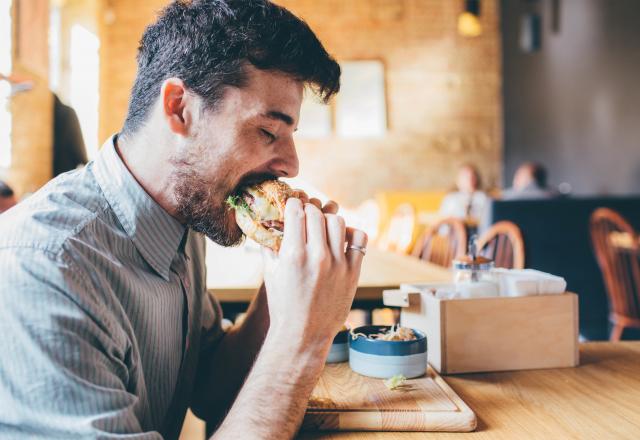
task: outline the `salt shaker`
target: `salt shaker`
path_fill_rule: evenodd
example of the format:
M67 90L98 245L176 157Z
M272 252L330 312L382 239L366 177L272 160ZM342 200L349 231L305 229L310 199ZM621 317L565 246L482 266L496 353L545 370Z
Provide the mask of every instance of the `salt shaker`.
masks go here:
M457 293L463 298L471 298L492 297L499 296L499 286L497 278L491 271L494 265L493 261L477 254L477 236L473 235L470 240L469 247L469 254L454 260L453 264L454 270L454 281Z

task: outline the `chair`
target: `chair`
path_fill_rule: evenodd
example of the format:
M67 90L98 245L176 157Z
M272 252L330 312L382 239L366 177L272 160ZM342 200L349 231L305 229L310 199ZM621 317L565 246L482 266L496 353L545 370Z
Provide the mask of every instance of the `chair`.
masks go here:
M465 254L467 246L467 233L463 221L453 218L449 218L440 221L425 231L417 241L412 253L413 256L444 267L451 267L453 260L457 257Z
M610 336L610 341L620 341L625 328L640 328L640 260L638 234L633 228L620 214L608 208L599 208L591 214L590 225L591 238L597 261L602 273L609 301L609 319L613 326Z
M500 221L490 227L479 239L477 244L480 254L493 260L496 267L511 269L524 269L525 252L524 251L524 243L520 229L517 225L509 221Z
M376 194L375 199L379 208L380 214L380 231L387 231L391 218L396 211L399 205L408 203L413 206L418 217L422 216L425 213L437 213L443 200L447 193L446 191L384 191Z
M402 203L396 208L385 233L381 239L379 245L383 249L403 254L408 254L413 244L417 224L416 219L416 214L413 205L406 203Z

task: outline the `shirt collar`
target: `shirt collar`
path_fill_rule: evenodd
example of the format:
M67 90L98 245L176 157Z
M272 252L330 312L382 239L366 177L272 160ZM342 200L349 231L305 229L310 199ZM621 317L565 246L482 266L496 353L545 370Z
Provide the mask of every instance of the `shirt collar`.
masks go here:
M118 135L113 135L103 146L94 162L94 173L107 201L125 230L146 262L164 279L168 281L171 263L178 251L185 234L186 228L155 202L140 185L126 167L116 151L115 144Z

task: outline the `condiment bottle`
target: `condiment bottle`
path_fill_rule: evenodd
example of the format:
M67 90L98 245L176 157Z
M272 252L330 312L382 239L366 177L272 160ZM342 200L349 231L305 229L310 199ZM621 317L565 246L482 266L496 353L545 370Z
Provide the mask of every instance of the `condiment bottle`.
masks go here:
M493 261L477 254L477 235L471 237L469 245L469 254L454 260L453 264L454 272L454 280L456 291L461 298L469 298L492 297L499 296L499 285L495 276L491 271L494 265Z

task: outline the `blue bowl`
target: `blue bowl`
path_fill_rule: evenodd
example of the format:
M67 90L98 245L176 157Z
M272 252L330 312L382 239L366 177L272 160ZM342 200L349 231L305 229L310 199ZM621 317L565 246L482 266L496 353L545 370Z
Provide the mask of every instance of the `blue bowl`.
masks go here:
M349 338L349 361L351 369L355 372L366 376L385 379L401 374L408 378L418 377L424 375L427 369L427 339L425 333L412 329L418 339L410 341L387 341L367 338L359 335L356 339ZM390 330L391 326L364 326L355 329L354 333L361 333L367 335L379 333Z
M330 351L326 360L326 363L333 363L346 362L349 357L349 346L348 342L349 336L349 330L343 330L338 333L335 337L332 344Z

